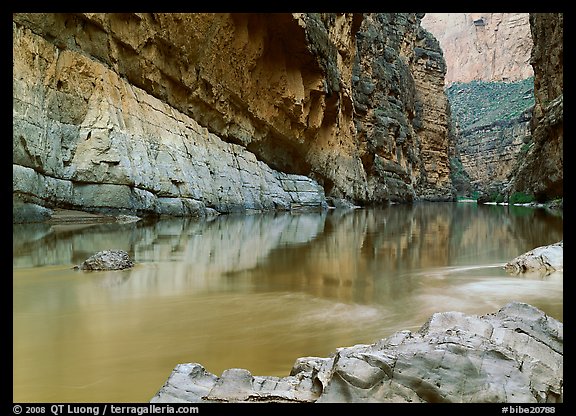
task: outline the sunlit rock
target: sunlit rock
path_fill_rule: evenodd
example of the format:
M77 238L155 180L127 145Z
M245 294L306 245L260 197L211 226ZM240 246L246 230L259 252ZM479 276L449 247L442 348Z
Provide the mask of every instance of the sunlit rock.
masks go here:
M473 80L494 81L515 81L525 79L533 75L530 60L532 40L528 13L426 13L422 20L423 27L432 33L440 41L447 64L446 85L455 82L469 82Z
M497 312L481 316L467 315L460 312L435 313L417 332L405 330L371 344L340 348L328 358L304 357L297 360L289 376L285 377L253 376L245 369L228 369L219 377L208 372L198 363L179 364L151 402L298 402L450 402L545 403L563 401L563 324L534 307L525 303L514 302L506 305Z
M555 271L563 271L563 240L557 243L545 246L538 247L519 256L507 263L504 267L507 272L514 274L520 274L524 273L535 272L546 275Z

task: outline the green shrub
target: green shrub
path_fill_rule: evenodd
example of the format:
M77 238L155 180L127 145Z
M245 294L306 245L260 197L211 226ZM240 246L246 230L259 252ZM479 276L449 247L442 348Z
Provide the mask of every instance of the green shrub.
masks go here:
M477 200L480 196L480 191L476 190L471 193L471 198L475 200Z
M519 156L521 155L522 157L526 156L529 150L532 145L532 143L523 143L521 147L519 152Z
M468 83L454 83L445 89L451 108L452 119L459 127L461 131L490 125L497 122L504 122L518 119L522 114L534 105L534 79L531 77L524 80L512 82L498 82L472 81Z
M533 202L535 200L534 196L525 194L521 192L516 192L510 196L509 201L510 204L521 204Z
M505 202L505 196L499 193L495 192L491 193L490 193L487 199L488 202L492 202L499 203Z

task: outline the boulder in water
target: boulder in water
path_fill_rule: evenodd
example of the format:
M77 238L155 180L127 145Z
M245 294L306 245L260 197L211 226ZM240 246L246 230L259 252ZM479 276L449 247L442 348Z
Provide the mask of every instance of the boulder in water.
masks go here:
M563 241L545 246L538 247L523 254L508 262L504 267L506 271L512 274L521 274L535 272L545 275L547 275L555 271L563 271Z
M82 263L74 267L75 269L86 270L120 270L130 268L134 266L134 263L127 252L120 250L105 250L97 253L87 259Z

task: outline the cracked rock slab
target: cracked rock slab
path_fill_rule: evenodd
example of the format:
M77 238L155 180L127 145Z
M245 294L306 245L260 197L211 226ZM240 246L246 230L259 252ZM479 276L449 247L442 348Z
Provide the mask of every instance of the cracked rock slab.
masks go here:
M155 403L170 402L204 403L208 402L389 402L528 403L563 402L563 324L527 303L511 302L495 313L479 316L453 312L436 313L416 332L405 330L371 344L340 348L328 358L310 357L298 358L289 376L283 377L254 376L245 369L228 369L219 377L208 372L198 363L178 364L151 402Z

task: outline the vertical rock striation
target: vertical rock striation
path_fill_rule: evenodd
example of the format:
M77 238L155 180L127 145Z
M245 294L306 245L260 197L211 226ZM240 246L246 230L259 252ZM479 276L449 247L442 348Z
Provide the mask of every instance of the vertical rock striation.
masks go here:
M513 180L511 192L520 192L533 195L539 200L543 201L563 197L563 13L531 13L530 18L531 31L534 42L532 50L531 63L534 69L534 91L535 101L530 128L532 136L531 141L531 146L526 156L520 160L513 173Z
M37 14L17 13L13 15L13 166L14 201L49 207L59 206L97 211L123 211L141 214L204 215L215 212L326 207L325 195L365 204L452 197L446 151L450 146L446 132L446 98L437 87L443 83L444 63L438 45L420 27L417 14L219 14L121 13Z
M449 159L453 152L455 144L454 137L449 133L450 106L444 90L444 79L447 67L438 41L428 31L418 28L417 33L414 61L412 65L415 80L417 105L422 110L422 124L419 136L421 145L422 171L417 183L417 192L422 199L433 200L452 200L456 194L451 180L451 169Z
M534 36L533 19L528 13L429 13L422 20L422 25L437 37L443 49L447 64L446 82L457 134L453 164L461 168L454 180L459 183L458 195L485 194L488 198L496 196L502 198L515 192L535 194L534 187L526 184L526 180L533 182L538 179L523 179L510 190L516 174L526 158L527 151L532 142L530 129L532 109L536 92L523 86L529 82L533 86L542 77L535 66L532 49L537 50L536 42L542 42ZM532 162L530 169L535 176L548 175L559 177L558 171L553 173L551 167L534 169L534 164L547 162ZM541 105L536 104L535 115L538 111L542 117ZM553 41L548 47L556 48ZM528 177L526 172L521 177Z
M357 35L358 57L354 72L354 105L357 134L362 163L366 172L368 197L373 201L402 201L418 199L435 199L450 200L453 196L449 173L448 153L453 146L448 137L448 102L443 90L445 64L439 46L433 37L419 26L419 16L412 14L377 14L366 16Z

